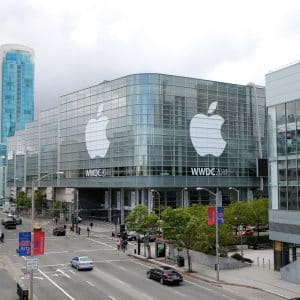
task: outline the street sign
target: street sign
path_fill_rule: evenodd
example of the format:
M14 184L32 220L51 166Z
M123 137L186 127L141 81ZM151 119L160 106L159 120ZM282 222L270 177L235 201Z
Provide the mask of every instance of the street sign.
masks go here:
M36 270L38 269L38 263L37 258L34 257L26 259L26 269L27 271Z
M30 256L31 254L31 232L19 232L19 256Z

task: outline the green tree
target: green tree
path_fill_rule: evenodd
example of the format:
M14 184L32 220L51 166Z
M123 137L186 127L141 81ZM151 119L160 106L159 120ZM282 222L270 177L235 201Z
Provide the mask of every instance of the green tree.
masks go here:
M256 226L257 231L259 237L260 227L264 226L268 224L268 199L266 198L259 198L248 202L247 213L248 214L249 224Z
M18 193L16 201L17 210L19 210L23 208L28 209L31 207L31 198L30 198L26 196L25 192L22 191Z
M127 226L129 230L133 230L135 231L139 234L144 234L144 243L146 243L146 245L148 253L148 258L151 258L151 248L149 238L149 234L155 232L155 234L158 230L159 226L159 220L158 216L154 213L148 213L148 208L142 205L138 205L133 209L131 213L127 215L126 220Z
M249 221L248 206L249 206L248 202L242 201L238 202L234 202L229 205L230 206L225 207L224 215L225 217L225 223L231 225L236 231L236 235L238 232L238 227L241 225L246 225L250 224Z
M38 190L36 191L35 192L35 197L34 195L35 203L35 208L39 213L44 209L48 209L48 205L46 197L46 195L41 192L43 191Z
M188 271L191 272L192 270L190 250L194 248L198 245L202 245L207 243L207 237L206 232L202 230L203 220L198 216L200 215L191 213L191 210L195 209L194 207L190 208L181 208L173 209L169 207L162 212L163 227L163 238L174 241L179 248L183 248L186 250L188 262Z

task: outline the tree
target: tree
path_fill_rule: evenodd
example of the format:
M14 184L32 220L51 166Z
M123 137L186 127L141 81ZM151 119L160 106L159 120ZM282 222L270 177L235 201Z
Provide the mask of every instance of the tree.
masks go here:
M263 226L268 224L268 199L264 198L259 198L248 202L247 212L249 220L249 224L255 225L259 236L260 228L260 226Z
M159 228L159 220L158 216L154 213L148 213L148 208L142 205L138 205L133 209L131 213L127 215L126 220L127 225L129 230L133 230L137 232L139 234L144 234L144 243L146 243L146 245L148 253L148 258L151 258L151 248L149 238L149 234L154 232L157 233Z
M35 209L39 212L40 212L44 209L47 209L48 207L47 198L46 200L46 195L41 192L43 191L38 190L36 191L35 192L35 197L34 195L35 203Z
M188 271L192 273L190 250L196 247L197 244L205 244L207 240L207 236L204 231L201 230L201 226L203 223L203 219L197 217L191 213L191 209L187 208L181 208L173 209L169 207L162 212L163 228L163 235L164 239L173 240L176 244L176 245L185 249L187 254L188 264Z
M230 206L225 207L224 216L225 214L225 223L230 225L235 228L236 232L237 235L238 231L238 227L241 225L245 225L245 226L249 224L248 206L248 202L241 201L239 202L234 202L229 205Z
M18 193L16 201L17 210L22 209L22 208L29 209L31 206L31 198L27 197L25 193L25 192L22 191Z

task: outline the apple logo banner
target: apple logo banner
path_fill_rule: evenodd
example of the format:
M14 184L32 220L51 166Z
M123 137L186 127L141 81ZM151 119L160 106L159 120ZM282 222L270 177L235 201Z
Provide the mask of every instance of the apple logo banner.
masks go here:
M85 131L85 137L86 147L89 155L92 160L98 156L102 158L106 155L110 143L107 137L106 129L108 122L108 118L102 114L103 110L103 104L100 104L98 108L97 117L96 119L91 119L87 124Z
M200 156L211 155L218 157L222 154L225 148L226 144L221 135L221 128L224 122L224 120L221 116L217 115L211 115L217 107L217 101L214 101L209 107L207 115L202 114L198 114L193 117L190 123L190 135L192 143L195 149Z

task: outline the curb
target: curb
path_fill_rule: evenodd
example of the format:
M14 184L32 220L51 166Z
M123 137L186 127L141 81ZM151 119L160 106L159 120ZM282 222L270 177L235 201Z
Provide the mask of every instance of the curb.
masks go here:
M289 297L276 293L267 289L262 288L254 286L229 282L224 281L220 280L221 281L212 280L211 278L193 273L190 273L184 270L175 268L177 272L178 271L182 273L186 276L196 279L215 285L220 286L224 285L228 286L232 286L243 287L258 290L269 293L270 294L275 295L284 299L290 299ZM157 265L167 265L173 267L175 267L174 266L155 260L155 258L149 258L151 259L135 254L126 254L130 257L131 257L150 263Z

